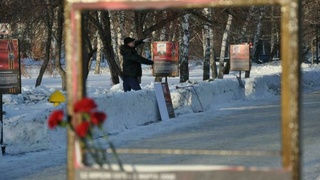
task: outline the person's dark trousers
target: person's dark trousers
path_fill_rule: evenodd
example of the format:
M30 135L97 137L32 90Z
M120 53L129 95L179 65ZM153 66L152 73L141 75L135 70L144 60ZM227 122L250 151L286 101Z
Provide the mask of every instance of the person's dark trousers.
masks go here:
M133 90L141 90L141 88L139 84L139 81L137 77L123 76L123 88L125 92Z

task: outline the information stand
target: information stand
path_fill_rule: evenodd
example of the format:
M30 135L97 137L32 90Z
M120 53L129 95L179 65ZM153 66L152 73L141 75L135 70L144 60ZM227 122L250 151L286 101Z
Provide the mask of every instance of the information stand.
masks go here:
M236 75L238 81L241 88L244 88L244 84L241 79L241 71L249 71L250 69L250 45L248 44L238 44L236 45L230 45L230 70L233 71L239 71L239 76Z
M168 77L174 77L179 76L179 65L178 61L179 57L178 54L179 50L179 46L178 43L166 41L154 41L152 45L152 58L154 62L153 69L153 75L155 76Z
M179 76L179 65L178 61L179 57L179 44L175 42L163 41L156 41L152 43L152 58L154 62L153 69L153 75L157 77L165 77L165 83L156 83L154 87L161 117L162 120L167 120L170 118L174 118L175 116L171 98L170 91L168 85L168 77L174 77Z
M20 94L21 92L21 83L20 62L19 43L18 39L0 39L0 104L1 102L0 109L0 114L1 132L0 143L2 154L5 154L5 150L6 146L4 143L3 136L3 125L4 127L3 118L3 117L2 94Z

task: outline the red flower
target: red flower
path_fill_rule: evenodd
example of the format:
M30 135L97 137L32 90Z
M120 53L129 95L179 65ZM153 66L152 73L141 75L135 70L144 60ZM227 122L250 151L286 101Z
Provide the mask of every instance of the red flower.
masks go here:
M89 122L85 121L86 122L83 122L75 128L76 133L77 133L80 138L84 138L87 134L89 130L89 126L90 126Z
M62 110L57 110L59 111L54 111L50 116L48 121L48 125L50 129L52 129L56 127L58 125L63 121L64 113Z
M100 125L105 121L106 117L107 117L105 113L101 112L94 112L90 114L91 118L91 120L92 124L96 125Z
M92 99L88 98L83 98L83 99L79 101L74 104L74 112L78 113L79 112L83 112L87 113L96 108L97 106L96 104Z

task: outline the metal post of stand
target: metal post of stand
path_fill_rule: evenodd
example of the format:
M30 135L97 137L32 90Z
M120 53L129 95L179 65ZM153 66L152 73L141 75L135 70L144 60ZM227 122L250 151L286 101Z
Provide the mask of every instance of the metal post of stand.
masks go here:
M168 81L167 76L165 76L165 83L169 82Z
M318 35L319 31L317 26L316 29L316 63L319 64L319 42Z
M239 71L239 76L235 75L238 81L240 87L242 88L246 87L245 86L242 80L241 79L241 71Z
M4 127L3 118L3 109L2 98L2 94L0 94L0 115L1 131L1 135L0 140L1 152L3 156L5 153L5 149L6 147L3 142L3 125Z

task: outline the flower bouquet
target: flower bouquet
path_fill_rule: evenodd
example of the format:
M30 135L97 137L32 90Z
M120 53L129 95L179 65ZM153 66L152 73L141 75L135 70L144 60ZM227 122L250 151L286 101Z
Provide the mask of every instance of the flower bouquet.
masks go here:
M48 125L49 129L53 129L59 127L68 128L75 133L76 137L79 139L81 148L85 157L83 163L86 165L98 165L101 167L106 164L111 165L107 155L107 150L106 146L109 146L121 170L123 170L121 162L116 152L114 145L109 141L108 137L104 132L102 126L106 119L107 119L107 115L103 112L97 111L97 106L93 99L88 98L84 98L74 104L73 109L74 115L80 115L81 121L77 125L73 125L70 119L65 119L65 114L63 110L59 110L53 111L49 117L48 121ZM93 135L97 130L99 134L103 134L103 139L105 142L103 145L98 139L94 139ZM88 159L94 160L91 164Z

